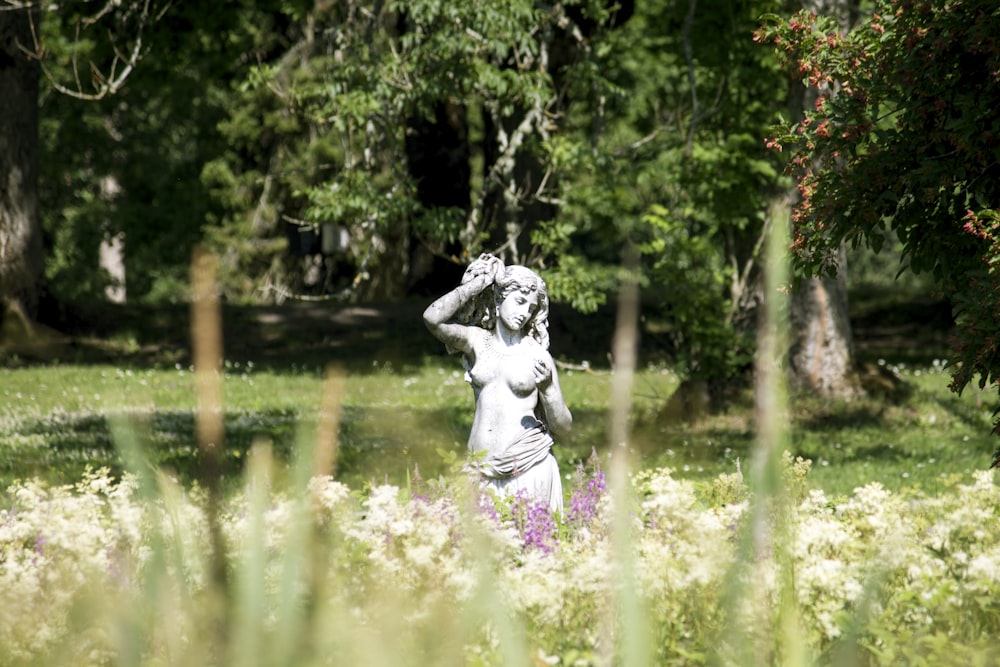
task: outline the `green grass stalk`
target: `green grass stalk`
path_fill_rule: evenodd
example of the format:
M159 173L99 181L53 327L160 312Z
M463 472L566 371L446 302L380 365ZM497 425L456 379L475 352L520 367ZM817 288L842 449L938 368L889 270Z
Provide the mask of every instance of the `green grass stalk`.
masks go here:
M266 620L268 613L266 589L267 557L265 515L271 499L271 486L273 475L273 455L269 444L261 443L253 448L247 462L246 486L247 490L248 538L243 550L241 562L236 572L232 614L234 627L230 634L233 638L234 663L246 667L258 667L267 664Z
M191 322L197 408L195 415L195 432L201 460L201 480L207 492L206 515L210 539L209 561L212 584L207 590L204 604L211 612L210 624L217 636L211 653L220 663L225 664L228 644L225 609L230 602L226 551L220 521L220 513L223 500L222 479L222 464L224 453L224 408L222 376L223 356L221 315L216 278L217 258L204 248L196 248L193 255L191 275L192 289Z
M649 615L638 584L635 542L632 525L633 499L629 482L630 462L630 423L632 412L632 397L637 361L640 300L637 275L638 261L634 248L627 247L624 254L623 279L619 293L617 318L612 347L614 367L609 404L609 446L612 454L609 475L609 484L614 510L611 540L617 566L614 581L615 612L619 615L614 624L615 650L621 665L628 667L644 667L652 664L651 630L648 626Z

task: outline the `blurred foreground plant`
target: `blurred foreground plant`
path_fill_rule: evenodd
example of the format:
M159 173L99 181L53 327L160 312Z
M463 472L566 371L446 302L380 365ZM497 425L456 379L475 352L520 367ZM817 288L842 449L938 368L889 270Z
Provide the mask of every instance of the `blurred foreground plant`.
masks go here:
M28 480L6 489L0 523L0 664L263 665L364 664L368 665L527 664L536 658L554 664L604 664L616 650L602 620L617 617L617 567L611 542L612 500L603 494L588 524L562 519L541 548L514 523L498 521L476 506L477 494L459 480L439 487L435 497L412 497L393 486L376 486L360 494L326 476L304 477L301 485L279 490L267 448L260 447L250 460L245 490L218 508L230 588L210 576L210 538L204 492L183 490L163 475L112 480L99 470L72 487L48 488ZM997 660L993 639L1000 630L1000 501L991 472L981 472L954 494L931 499L908 499L871 484L840 500L814 491L786 506L788 578L770 564L775 554L762 551L743 561L740 536L748 533L751 500L707 503L694 485L661 468L632 477L628 532L636 561L635 593L646 612L654 664L757 664L727 638L758 643L754 656L789 665L766 621L780 611L796 615L798 651L804 664L834 664L838 655L850 655L849 664L901 664L921 656L937 664L969 664L969 659ZM594 476L583 478L574 493L593 489Z

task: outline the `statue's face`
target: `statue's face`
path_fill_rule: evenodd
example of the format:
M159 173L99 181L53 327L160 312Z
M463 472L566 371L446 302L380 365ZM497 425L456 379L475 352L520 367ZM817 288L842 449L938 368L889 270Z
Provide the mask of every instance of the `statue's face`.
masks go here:
M505 297L499 305L498 314L500 320L504 326L513 331L519 331L531 320L538 308L538 291L525 288L516 288Z

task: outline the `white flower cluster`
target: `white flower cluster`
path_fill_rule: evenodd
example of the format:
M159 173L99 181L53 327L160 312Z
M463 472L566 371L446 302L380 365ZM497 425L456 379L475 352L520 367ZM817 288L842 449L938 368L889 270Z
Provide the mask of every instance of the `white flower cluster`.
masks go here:
M644 528L638 541L643 562L658 565L654 568L642 568L642 580L644 591L649 595L665 599L687 589L705 587L718 583L725 574L734 557L735 529L742 514L746 509L746 502L722 507L705 507L699 502L692 481L674 479L669 470L658 470L638 475L641 513Z
M242 607L220 617L238 629L259 617L259 633L281 637L287 614L297 614L308 641L294 642L326 656L342 655L359 664L382 664L371 656L405 656L405 664L434 664L446 649L471 662L493 665L513 636L529 654L558 658L561 664L593 664L613 657L629 604L638 605L659 663L720 651L719 636L735 622L759 625L744 630L756 642L768 634L759 619L777 617L776 606L792 603L807 654L822 655L849 633L862 634L873 664L899 654L893 636L912 649L938 630L956 644L980 644L995 635L1000 587L1000 500L992 473L980 473L951 495L904 498L872 483L839 500L814 490L759 520L758 499L747 493L729 502L707 499L697 486L664 470L645 471L634 476L626 527L611 525L617 513L606 494L586 527L560 521L551 551L521 545L517 532L480 511L459 484L413 498L394 486L376 486L361 495L328 478L314 478L302 493L284 495L251 487L227 501L219 516L230 577L240 604L261 604L254 614ZM104 664L126 650L138 650L150 664L181 664L214 640L211 606L210 527L202 494L185 492L164 480L151 501L131 478L113 482L103 470L70 487L49 488L27 480L7 489L0 503L0 664ZM297 576L293 605L279 594ZM732 581L753 582L735 590ZM627 548L631 565L620 558Z
M114 483L102 472L89 474L76 486L50 489L32 481L20 482L7 489L0 514L0 644L9 661L27 660L41 654L75 629L73 615L81 601L132 585L132 577L142 541L144 509L134 502L132 480ZM89 626L72 639L85 655L95 658L106 657L100 627Z

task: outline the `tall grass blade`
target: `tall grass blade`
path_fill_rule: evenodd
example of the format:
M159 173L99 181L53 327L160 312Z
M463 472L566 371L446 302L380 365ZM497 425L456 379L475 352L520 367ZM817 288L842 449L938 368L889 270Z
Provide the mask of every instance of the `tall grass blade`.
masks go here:
M751 514L754 556L775 571L778 599L769 634L774 638L771 646L763 643L767 653L755 655L755 664L777 663L791 667L806 666L808 651L798 614L794 566L791 545L793 537L792 504L795 499L789 496L784 479L782 457L788 446L789 425L787 383L782 361L788 348L787 298L788 280L787 255L789 222L788 203L780 199L771 206L767 237L764 283L763 317L759 327L758 346L755 362L756 382L755 392L757 435L753 465L754 501Z
M222 341L222 322L216 282L216 256L199 247L194 253L192 263L192 292L191 315L192 352L194 364L197 407L195 422L196 437L202 459L203 482L211 494L218 495L218 486L220 479L224 431L223 420L223 388L221 371L223 358Z
M209 539L209 554L210 582L205 593L204 605L209 612L210 624L216 636L211 654L221 663L226 663L227 633L226 611L229 592L226 552L220 521L222 498L221 482L223 454L224 416L222 374L222 320L216 280L217 257L201 247L194 249L191 272L192 292L191 315L192 350L195 372L195 386L197 405L195 420L196 437L200 455L201 479L207 493L206 510Z
M476 592L469 604L470 611L469 620L465 628L466 635L470 637L486 628L495 633L501 651L502 665L506 667L519 667L527 663L529 656L528 642L524 626L509 610L506 602L501 594L496 575L496 558L481 525L476 524L471 518L476 510L470 502L466 516L470 517L466 524L469 531L469 548L475 567Z
M779 201L772 206L766 233L764 276L764 297L759 319L755 363L755 407L756 435L748 482L753 494L733 566L725 577L722 595L723 623L720 636L713 646L709 664L748 667L779 665L794 667L808 664L807 645L798 617L793 561L790 548L792 537L792 501L786 489L782 457L788 443L787 390L782 360L787 347L787 235L789 219L787 202Z
M232 633L234 664L244 667L255 667L264 664L268 605L266 581L267 567L267 555L266 515L271 495L271 481L273 473L273 455L269 444L259 443L253 446L247 464L246 484L247 502L247 535L241 554L241 562L236 574L232 620L235 626Z
M632 530L632 501L629 482L630 458L629 446L633 388L637 358L639 310L638 258L634 248L627 246L624 255L623 281L620 288L613 345L614 373L611 386L609 417L609 434L612 457L609 473L609 484L614 510L612 533L612 549L617 567L614 595L618 616L613 623L617 657L621 664L630 667L642 667L652 664L651 632L648 626L648 613L640 593L636 569L636 552Z
M166 572L167 552L162 533L153 530L150 539L150 557L144 584L150 594L142 598L143 604L120 607L110 614L117 638L118 664L127 667L140 665L149 647L145 641L149 636L149 628L155 621L155 609L160 606L161 581ZM109 428L112 441L125 464L125 470L134 475L138 483L139 502L150 511L160 497L154 468L146 455L134 424L123 415L110 415Z
M135 571L140 575L130 589L105 597L91 610L91 614L106 613L114 626L118 653L116 665L145 665L150 655L161 655L163 664L185 664L191 655L202 654L209 650L204 637L197 633L188 636L189 629L199 627L197 620L203 612L200 599L188 583L206 566L197 545L187 538L193 527L189 525L183 509L188 502L178 485L149 461L145 444L134 421L123 415L112 415L109 420L112 441L125 463L126 471L137 479L137 504L148 517L146 536L148 551L141 566L132 562L121 565L123 571Z
M345 389L345 374L342 368L331 365L327 368L323 386L323 391L318 419L314 449L313 476L334 476L339 444L339 431L341 412Z
M314 621L324 586L325 559L331 555L323 546L313 522L310 508L309 485L314 474L332 472L337 448L340 410L343 397L343 374L335 369L328 369L318 414L313 427L308 423L300 423L290 473L290 497L291 506L283 551L281 555L275 614L275 624L270 663L277 665L295 664L315 651L316 637L308 625Z

